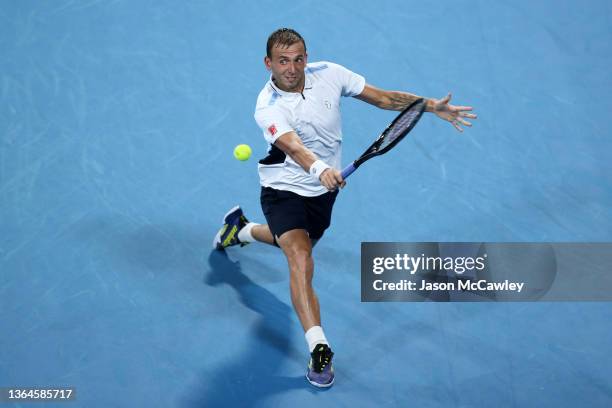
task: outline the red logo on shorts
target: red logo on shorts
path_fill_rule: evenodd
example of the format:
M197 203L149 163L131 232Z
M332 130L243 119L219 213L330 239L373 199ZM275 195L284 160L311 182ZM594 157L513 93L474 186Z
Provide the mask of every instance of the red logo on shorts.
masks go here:
M275 124L272 124L268 129L269 133L273 136L277 133L277 128L276 130Z

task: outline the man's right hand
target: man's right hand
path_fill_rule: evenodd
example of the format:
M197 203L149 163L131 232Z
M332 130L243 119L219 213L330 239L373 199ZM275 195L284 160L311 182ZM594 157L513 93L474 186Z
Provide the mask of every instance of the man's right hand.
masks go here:
M346 185L346 181L344 181L341 175L341 172L336 169L332 168L328 168L321 174L320 179L321 184L325 187L330 191L334 191L338 188L342 188Z

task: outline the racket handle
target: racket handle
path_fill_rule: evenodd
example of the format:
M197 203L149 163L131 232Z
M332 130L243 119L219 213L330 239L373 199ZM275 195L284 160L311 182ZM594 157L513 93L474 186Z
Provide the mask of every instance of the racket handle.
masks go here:
M342 170L341 174L343 179L345 179L355 171L357 167L355 166L355 162L353 162Z

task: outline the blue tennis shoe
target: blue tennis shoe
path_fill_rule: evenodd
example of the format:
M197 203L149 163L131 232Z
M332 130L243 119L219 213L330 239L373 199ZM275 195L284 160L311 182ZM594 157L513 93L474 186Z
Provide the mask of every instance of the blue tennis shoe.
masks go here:
M248 244L248 242L241 242L238 238L238 234L242 228L250 222L248 220L244 215L242 210L239 206L235 206L224 216L223 225L216 235L213 241L213 248L219 250L223 250L228 247L238 245L244 246Z
M331 387L334 382L334 371L332 363L332 359L334 354L327 344L317 344L311 354L311 358L309 364L306 379L314 386L321 388Z

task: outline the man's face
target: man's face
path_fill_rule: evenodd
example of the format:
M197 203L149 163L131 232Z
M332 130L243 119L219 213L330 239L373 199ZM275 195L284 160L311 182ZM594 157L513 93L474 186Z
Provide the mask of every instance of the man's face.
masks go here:
M299 41L287 47L282 45L275 45L271 50L271 58L266 56L264 60L267 69L271 71L276 84L281 90L289 92L301 92L304 86L305 74L304 70L307 63L307 55L303 43Z

